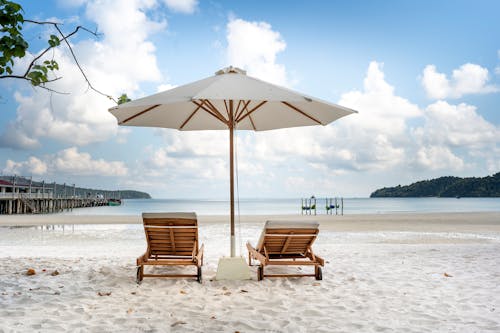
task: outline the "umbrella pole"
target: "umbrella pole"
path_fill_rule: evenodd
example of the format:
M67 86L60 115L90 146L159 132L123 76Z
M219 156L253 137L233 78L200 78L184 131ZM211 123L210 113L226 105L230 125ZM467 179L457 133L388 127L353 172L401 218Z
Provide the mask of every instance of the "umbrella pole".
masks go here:
M231 234L230 238L231 244L231 257L235 257L235 233L234 216L235 218L234 209L234 137L233 107L233 101L231 100L229 101L230 109L229 122L230 144L230 228Z
M234 206L234 129L234 117L233 100L229 100L229 119L228 124L230 136L230 201L231 245L231 257L223 257L219 259L216 277L216 280L247 280L251 279L251 273L249 267L242 256L236 258L235 249L235 230L234 219L235 215Z

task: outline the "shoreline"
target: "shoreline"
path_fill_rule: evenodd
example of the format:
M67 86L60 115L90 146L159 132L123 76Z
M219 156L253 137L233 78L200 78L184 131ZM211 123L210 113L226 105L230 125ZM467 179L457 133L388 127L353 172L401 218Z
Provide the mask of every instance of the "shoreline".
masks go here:
M500 232L500 212L478 212L458 213L414 213L366 214L336 215L244 215L236 218L235 224L262 224L268 220L314 220L320 222L320 229L335 231L392 231L451 232ZM72 215L48 214L46 215L14 215L0 216L0 227L54 225L81 225L130 224L142 224L141 216L137 215ZM199 224L229 224L229 217L222 215L198 215Z

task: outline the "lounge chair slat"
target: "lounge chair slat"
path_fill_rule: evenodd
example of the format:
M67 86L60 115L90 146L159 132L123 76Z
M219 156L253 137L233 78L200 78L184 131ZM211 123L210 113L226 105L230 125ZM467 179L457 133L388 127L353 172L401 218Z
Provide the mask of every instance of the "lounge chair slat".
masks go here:
M282 233L278 234L274 233L266 233L266 237L290 237L305 238L305 237L309 238L316 237L316 235L306 234L292 234Z
M199 228L195 225L175 225L177 224L172 225L172 222L164 222L166 223L156 224L149 224L145 226L146 228L151 229L156 229L160 230L167 229L184 230L182 229L191 230L197 229Z
M176 240L176 244L181 244L179 245L185 244L189 244L192 248L193 241L191 240L180 240L182 241ZM150 244L166 244L167 242L163 241L165 240L157 239L150 239Z
M190 275L188 274L173 274L169 275L165 274L154 274L156 275L150 274L144 274L143 277L156 277L171 278L188 277L197 277L197 275L195 274Z
M267 277L315 277L315 274L265 274L262 276Z

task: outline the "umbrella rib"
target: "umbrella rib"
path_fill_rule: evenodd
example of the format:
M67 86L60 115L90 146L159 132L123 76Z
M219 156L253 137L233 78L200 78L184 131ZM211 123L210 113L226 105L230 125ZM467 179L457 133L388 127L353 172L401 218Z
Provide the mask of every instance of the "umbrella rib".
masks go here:
M239 113L237 111L236 116L235 118L238 119L243 113L247 108L251 101L252 100L247 100L249 101L243 102L243 107Z
M256 131L256 128L253 120L251 116L249 116L249 119L250 121L254 131Z
M218 115L223 119L226 121L227 121L223 115L209 100L205 99L206 105L207 103L209 107L214 113L214 114Z
M283 101L281 101L281 103L287 106L295 111L312 120L318 124L322 124L322 123L313 117L304 112L298 108L294 106L287 102Z
M119 123L119 125L125 124L127 122L139 116L140 116L145 113L161 105L158 104L156 105L154 105L132 116Z
M237 115L239 113L240 107L242 101L241 98L238 102L236 109L234 112L235 118L237 118L236 114Z
M188 123L201 107L201 105L198 105L197 107L189 116L182 124L180 127L180 129L183 129L186 124Z
M264 100L252 109L245 114L236 119L237 124L238 123L247 117L258 109L268 101L266 101Z
M224 99L224 104L226 112L226 113L229 119L229 109L227 104L227 100Z
M211 115L223 123L227 125L227 123L226 119L222 118L221 118L216 114L214 114L211 110L206 108L203 104L203 103L201 104L196 101L191 101L205 111L209 114Z

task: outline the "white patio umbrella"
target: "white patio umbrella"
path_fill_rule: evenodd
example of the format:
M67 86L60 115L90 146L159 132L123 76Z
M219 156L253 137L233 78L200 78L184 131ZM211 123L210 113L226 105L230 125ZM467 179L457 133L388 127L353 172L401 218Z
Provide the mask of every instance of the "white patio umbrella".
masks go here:
M301 126L326 125L342 117L356 112L356 111L293 91L246 75L245 71L233 66L217 71L214 76L110 108L109 111L117 118L119 125L128 126L157 127L177 129L183 131L208 130L229 130L230 194L231 257L235 257L234 196L234 149L233 136L234 130L249 130L260 131Z

